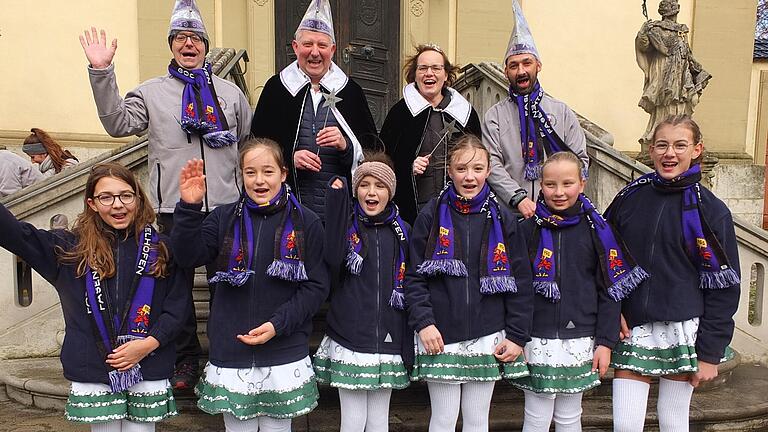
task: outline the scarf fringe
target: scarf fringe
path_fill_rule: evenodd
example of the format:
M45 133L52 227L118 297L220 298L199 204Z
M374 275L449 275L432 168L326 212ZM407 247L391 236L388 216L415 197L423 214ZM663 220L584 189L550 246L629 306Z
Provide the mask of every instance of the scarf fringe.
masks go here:
M389 302L390 306L397 310L405 310L405 302L404 293L393 290L391 297Z
M481 287L480 288L480 293L488 295L502 293L516 293L518 290L514 276L485 276L480 278Z
M536 293L541 295L549 300L553 303L559 302L560 298L560 291L558 286L556 282L552 281L534 281L533 286Z
M530 181L534 180L539 179L541 175L542 165L538 163L534 162L535 163L529 163L525 165L524 173L525 179Z
M467 270L464 263L457 259L446 259L444 260L427 260L418 266L417 271L420 274L430 276L441 274L460 277L467 277L468 275Z
M362 256L356 252L351 250L347 253L345 261L346 266L350 273L356 276L360 274L362 268L363 260Z
M733 269L729 268L728 269L715 272L700 272L700 289L723 289L728 288L734 285L740 284L740 278L736 272Z
M209 132L213 129L215 129L215 125L207 122L194 119L185 119L180 122L183 130L189 133L201 134L205 134Z
M209 148L221 148L230 146L238 142L237 138L229 131L215 131L203 135L203 140Z
M231 270L226 272L218 271L216 273L213 277L208 280L209 284L214 284L220 282L224 282L228 283L233 286L243 286L251 275L255 274L254 270L249 270L244 272Z
M608 293L613 300L617 302L621 301L627 297L639 284L650 276L642 267L636 266L625 275L615 282L612 286L607 289Z
M278 260L274 260L267 269L267 274L270 276L275 277L292 282L299 282L308 280L306 270L303 262L301 261L294 263L290 263Z
M141 371L141 367L138 363L126 371L113 370L108 373L111 389L113 393L119 393L127 390L134 385L144 380Z

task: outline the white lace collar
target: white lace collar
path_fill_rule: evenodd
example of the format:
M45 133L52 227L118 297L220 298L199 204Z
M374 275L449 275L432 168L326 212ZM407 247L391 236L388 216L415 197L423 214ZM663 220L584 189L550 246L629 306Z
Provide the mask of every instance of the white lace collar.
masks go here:
M311 82L309 77L299 68L298 61L294 61L280 72L280 78L282 83L292 96L296 96L301 89ZM329 91L333 90L340 91L345 87L349 79L347 75L332 61L329 70L320 81L320 85Z

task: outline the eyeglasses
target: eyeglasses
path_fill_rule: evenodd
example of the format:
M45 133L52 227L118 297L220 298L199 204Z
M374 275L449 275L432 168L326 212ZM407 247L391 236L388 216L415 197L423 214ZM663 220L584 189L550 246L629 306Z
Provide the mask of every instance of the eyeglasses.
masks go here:
M679 154L685 153L688 148L691 144L677 143L671 145L668 143L663 142L661 143L657 143L652 145L651 147L654 152L661 155L665 154L668 150L672 146L674 153Z
M94 197L101 205L106 206L112 206L116 198L120 200L123 205L129 205L133 203L136 198L136 194L133 192L123 192L119 194L112 194L106 193L100 194Z
M419 72L424 73L429 69L430 69L434 72L440 72L444 70L445 69L444 65L436 64L432 65L417 65L416 70Z
M202 37L197 34L193 33L177 33L174 38L174 41L180 43L186 43L187 39L191 39L193 43L198 44L202 42L203 41Z

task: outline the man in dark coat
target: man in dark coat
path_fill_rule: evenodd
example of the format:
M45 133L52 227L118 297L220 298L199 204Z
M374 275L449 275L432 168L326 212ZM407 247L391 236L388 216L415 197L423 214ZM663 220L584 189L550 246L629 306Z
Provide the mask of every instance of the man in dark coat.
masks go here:
M327 182L336 175L345 176L351 183L351 174L361 157L363 148L375 148L377 131L362 88L352 80L331 60L336 50L330 7L327 0L311 2L291 44L298 59L267 81L254 113L251 130L253 136L272 138L281 145L289 173L287 181L297 192L301 202L314 211L324 220L324 203Z

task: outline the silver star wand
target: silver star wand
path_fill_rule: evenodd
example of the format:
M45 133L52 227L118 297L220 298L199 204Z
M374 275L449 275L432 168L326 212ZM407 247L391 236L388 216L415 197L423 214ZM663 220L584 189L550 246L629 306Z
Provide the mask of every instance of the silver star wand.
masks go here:
M336 104L344 99L338 97L335 89L331 89L330 93L322 93L324 98L323 107L327 109L323 129L327 126L327 122L329 114L332 110L336 109Z
M425 156L430 158L434 152L442 145L443 141L445 141L447 146L448 138L454 136L452 135L461 131L456 127L456 121L457 120L453 119L444 123L444 127L439 133L440 139L437 144L430 153Z

